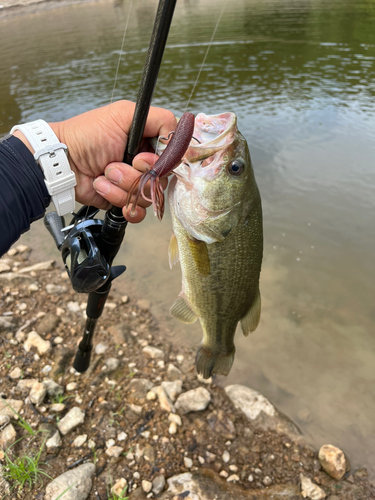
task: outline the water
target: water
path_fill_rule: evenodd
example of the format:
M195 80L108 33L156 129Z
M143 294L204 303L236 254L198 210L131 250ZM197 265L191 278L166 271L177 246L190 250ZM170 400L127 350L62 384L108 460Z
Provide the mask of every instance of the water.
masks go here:
M261 284L263 311L259 329L248 339L238 333L236 359L230 375L223 383L242 383L259 390L296 421L317 446L330 442L345 449L354 467L364 464L375 478L375 400L372 393L375 382L374 286L375 138L375 6L371 0L292 1L233 0L228 3L190 106L190 111L212 114L230 110L237 114L240 128L248 141L263 202L265 233L265 250ZM0 19L0 133L6 133L16 122L35 119L60 120L109 102L129 3L98 1ZM167 335L196 346L202 337L199 325L183 325L169 317L169 309L180 290L180 270L168 270L167 249L172 225L168 214L161 225L150 213L144 224L128 227L126 240L118 259L128 266L127 274L115 284L121 292L135 291L149 300ZM187 0L178 2L153 103L182 114L222 7L222 0ZM157 4L156 0L135 2L114 98L135 99ZM58 256L39 221L22 239L38 250L38 256Z

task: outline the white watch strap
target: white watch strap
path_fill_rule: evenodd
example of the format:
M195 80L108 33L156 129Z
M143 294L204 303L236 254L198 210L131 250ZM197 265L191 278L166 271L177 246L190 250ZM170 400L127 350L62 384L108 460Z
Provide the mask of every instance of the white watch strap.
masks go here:
M74 211L75 203L75 194L74 187L76 184L76 178L74 173L70 168L67 153L67 146L59 142L57 137L50 126L43 120L38 120L24 124L14 126L11 131L20 130L27 139L34 150L34 157L41 167L44 173L46 186L56 208L57 213L61 216Z

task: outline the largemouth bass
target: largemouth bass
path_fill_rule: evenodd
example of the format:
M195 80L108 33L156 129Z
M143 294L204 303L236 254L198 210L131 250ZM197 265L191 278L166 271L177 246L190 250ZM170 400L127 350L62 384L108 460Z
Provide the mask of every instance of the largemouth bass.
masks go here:
M196 356L196 369L205 379L216 373L227 375L233 363L235 351L234 338L237 325L239 321L245 336L254 331L259 323L261 306L259 283L263 249L262 218L261 199L254 175L247 142L237 129L237 120L235 114L231 113L209 116L202 113L196 116L192 143L185 154L184 161L175 170L169 189L169 201L173 225L173 232L169 249L170 266L180 260L182 275L182 291L170 310L172 316L186 323L192 323L199 318L203 331L203 339Z

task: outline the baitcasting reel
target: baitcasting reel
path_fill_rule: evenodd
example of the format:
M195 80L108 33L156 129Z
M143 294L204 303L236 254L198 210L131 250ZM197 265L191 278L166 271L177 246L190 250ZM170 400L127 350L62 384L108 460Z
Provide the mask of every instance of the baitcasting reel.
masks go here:
M59 216L56 212L50 212L45 217L45 225L55 241L57 247L61 252L62 257L64 264L69 276L74 290L79 293L87 293L92 292L104 285L110 276L110 266L99 247L100 243L102 227L105 221L93 218L100 211L96 208L83 206L74 216L69 226L65 227L65 223L64 218Z

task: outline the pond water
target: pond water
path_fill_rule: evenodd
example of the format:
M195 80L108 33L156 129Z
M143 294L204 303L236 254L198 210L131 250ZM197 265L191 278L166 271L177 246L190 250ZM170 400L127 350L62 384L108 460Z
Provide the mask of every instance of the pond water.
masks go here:
M225 10L189 110L213 114L231 110L237 114L240 129L248 141L263 202L265 238L264 264L261 279L263 308L260 326L250 338L236 337L237 354L232 371L222 383L242 383L260 391L297 422L317 446L330 442L345 449L354 467L365 464L375 479L375 309L374 253L375 239L375 3L371 0L268 0L227 0ZM60 120L109 102L130 2L103 1L60 6L0 19L0 133L5 133L17 122L43 118L48 121ZM150 213L142 225L128 226L126 240L117 259L128 266L128 271L115 285L124 293L131 290L152 301L152 309L169 337L197 346L201 337L200 325L183 325L169 317L169 308L180 290L180 269L168 270L167 250L171 227L169 215L160 223ZM183 112L224 1L220 0L182 0L178 2L153 102L179 114ZM156 0L134 1L115 97L135 100L157 4ZM59 257L40 220L21 240L32 245L40 257Z

